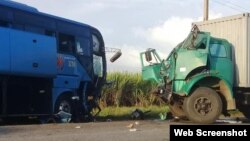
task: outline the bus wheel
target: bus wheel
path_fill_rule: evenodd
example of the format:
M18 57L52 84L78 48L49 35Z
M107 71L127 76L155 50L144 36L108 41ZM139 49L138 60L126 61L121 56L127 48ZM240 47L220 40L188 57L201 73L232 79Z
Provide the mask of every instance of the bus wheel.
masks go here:
M60 96L62 97L59 97L56 103L55 108L55 113L57 117L62 121L60 122L69 122L71 121L72 113L72 103L70 97Z
M197 123L213 123L220 115L222 111L222 101L219 95L213 89L205 87L202 87L198 88L188 97L184 100L184 106L183 104L184 110L185 112L189 120L190 120Z
M183 109L183 104L184 98L178 96L177 98L177 96L173 96L170 101L168 105L169 107L170 112L172 113L174 117L184 118L185 117L185 113Z

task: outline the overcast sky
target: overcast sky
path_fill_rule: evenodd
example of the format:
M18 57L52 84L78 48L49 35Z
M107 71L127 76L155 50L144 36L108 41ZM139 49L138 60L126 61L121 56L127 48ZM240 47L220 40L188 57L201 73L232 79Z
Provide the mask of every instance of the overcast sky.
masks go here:
M88 24L99 29L103 36L107 47L118 48L122 50L123 54L120 59L113 63L108 63L108 71L119 71L140 72L141 68L140 64L139 53L146 50L148 48L154 48L158 50L162 58L166 58L173 47L174 47L186 37L191 28L191 23L195 21L202 20L203 12L203 0L12 0L14 1L23 3L35 7L40 11L46 13L66 18ZM239 14L245 12L250 12L250 0L210 0L210 18L216 18L224 16ZM108 53L108 60L112 54L112 53Z

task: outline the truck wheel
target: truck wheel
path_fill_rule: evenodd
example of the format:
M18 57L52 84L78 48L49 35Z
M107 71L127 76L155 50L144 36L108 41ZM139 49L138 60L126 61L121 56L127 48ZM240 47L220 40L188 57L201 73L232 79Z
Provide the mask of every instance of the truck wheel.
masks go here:
M183 109L183 100L185 99L181 98L175 98L173 97L170 102L168 106L169 106L169 108L170 112L174 115L173 116L181 118L185 117L185 113Z
M189 120L190 120L197 123L213 123L220 115L222 111L222 101L220 97L213 89L205 87L201 87L199 88L198 88L188 97L184 100L184 104L183 107L186 114Z

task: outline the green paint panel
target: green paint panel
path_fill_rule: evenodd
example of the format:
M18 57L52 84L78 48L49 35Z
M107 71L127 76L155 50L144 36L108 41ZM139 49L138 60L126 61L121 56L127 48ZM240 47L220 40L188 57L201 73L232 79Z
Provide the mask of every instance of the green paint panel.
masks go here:
M162 81L162 76L160 74L161 64L154 64L152 65L151 65L143 67L142 72L142 76L143 80L151 80L156 82L159 83Z
M162 61L158 54L157 53L154 49L148 49L146 52L142 52L140 55L141 62L142 68L142 76L143 80L149 80L154 81L158 83L162 83L163 78L161 74L162 65ZM151 55L147 58L151 58L151 60L147 60L146 54L147 54Z
M210 47L209 45L210 57L209 55L210 63L210 70L214 70L215 71L222 77L230 83L230 85L233 85L233 73L234 75L233 69L233 65L231 52L232 48L230 44L225 40L216 38L211 38Z
M181 80L176 80L173 82L174 86L173 84L174 88L173 86L173 92L180 94L185 94L185 92L183 88L185 87L186 83L185 81Z
M204 53L198 50L190 50L186 49L179 52L176 60L176 79L185 79L190 72L196 68L207 65L207 53Z

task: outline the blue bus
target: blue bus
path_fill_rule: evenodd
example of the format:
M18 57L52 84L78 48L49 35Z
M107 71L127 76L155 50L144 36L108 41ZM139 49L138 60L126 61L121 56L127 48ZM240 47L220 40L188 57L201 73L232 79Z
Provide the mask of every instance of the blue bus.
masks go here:
M0 117L21 116L41 116L54 115L62 111L71 115L75 119L89 115L91 111L96 105L96 101L100 97L101 89L105 82L107 67L106 68L105 45L101 33L95 28L89 25L40 12L35 8L16 2L5 0L1 0L0 3L0 90Z

